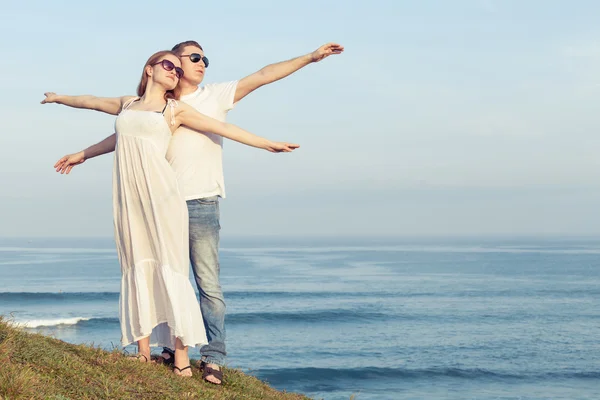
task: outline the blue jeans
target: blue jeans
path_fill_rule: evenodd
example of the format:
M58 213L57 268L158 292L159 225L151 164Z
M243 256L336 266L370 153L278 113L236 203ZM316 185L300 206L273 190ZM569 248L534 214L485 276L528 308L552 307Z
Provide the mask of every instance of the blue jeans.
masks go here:
M219 199L217 195L212 197L197 199L187 201L189 217L189 230L190 258L194 276L199 292L200 306L209 343L200 349L202 359L206 362L223 366L226 354L225 339L226 333L224 323L226 306L219 280L220 267L218 254L220 225Z

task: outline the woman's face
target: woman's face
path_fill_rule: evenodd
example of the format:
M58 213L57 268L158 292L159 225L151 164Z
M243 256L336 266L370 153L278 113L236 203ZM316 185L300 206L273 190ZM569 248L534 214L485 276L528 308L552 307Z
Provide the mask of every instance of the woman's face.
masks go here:
M151 75L154 82L163 86L167 90L172 90L178 85L179 80L176 68L180 69L181 67L181 62L177 56L166 54L158 61L156 65L152 66ZM172 69L172 66L177 67ZM180 70L181 74L184 71Z

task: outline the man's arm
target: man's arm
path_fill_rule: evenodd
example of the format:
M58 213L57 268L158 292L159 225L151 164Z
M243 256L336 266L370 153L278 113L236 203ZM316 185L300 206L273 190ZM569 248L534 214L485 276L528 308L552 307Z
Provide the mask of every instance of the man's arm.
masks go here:
M274 142L251 133L235 125L220 121L204 115L185 103L180 103L177 108L175 119L179 123L200 132L209 132L238 142L246 145L267 150L274 153L287 152L291 152L301 146L284 142ZM176 130L177 125L171 128Z
M343 46L333 43L329 43L322 46L313 52L290 60L269 65L254 73L242 79L238 82L234 99L234 103L242 99L256 89L262 86L279 80L288 76L311 63L320 61L325 58L333 54L341 54L344 50Z
M100 142L89 147L79 152L62 157L54 166L57 172L69 174L73 167L82 163L89 159L114 151L116 146L116 133L111 135Z

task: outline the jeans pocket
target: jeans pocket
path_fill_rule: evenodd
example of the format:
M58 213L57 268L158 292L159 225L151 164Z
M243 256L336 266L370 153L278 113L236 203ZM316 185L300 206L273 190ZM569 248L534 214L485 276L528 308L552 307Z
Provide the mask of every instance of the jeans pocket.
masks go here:
M218 204L219 200L219 196L215 196L217 195L205 198L201 198L195 199L196 202L200 204L211 205Z

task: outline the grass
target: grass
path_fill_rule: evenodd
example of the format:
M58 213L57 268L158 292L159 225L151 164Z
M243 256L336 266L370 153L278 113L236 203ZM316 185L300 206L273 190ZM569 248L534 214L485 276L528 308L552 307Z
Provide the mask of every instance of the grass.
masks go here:
M47 399L51 400L112 399L215 399L307 400L305 396L277 391L265 383L238 370L226 368L223 386L215 386L202 380L200 371L194 365L193 378L176 377L167 366L155 364L147 364L127 359L117 349L111 352L85 345L74 345L49 337L24 331L0 317L0 399Z

